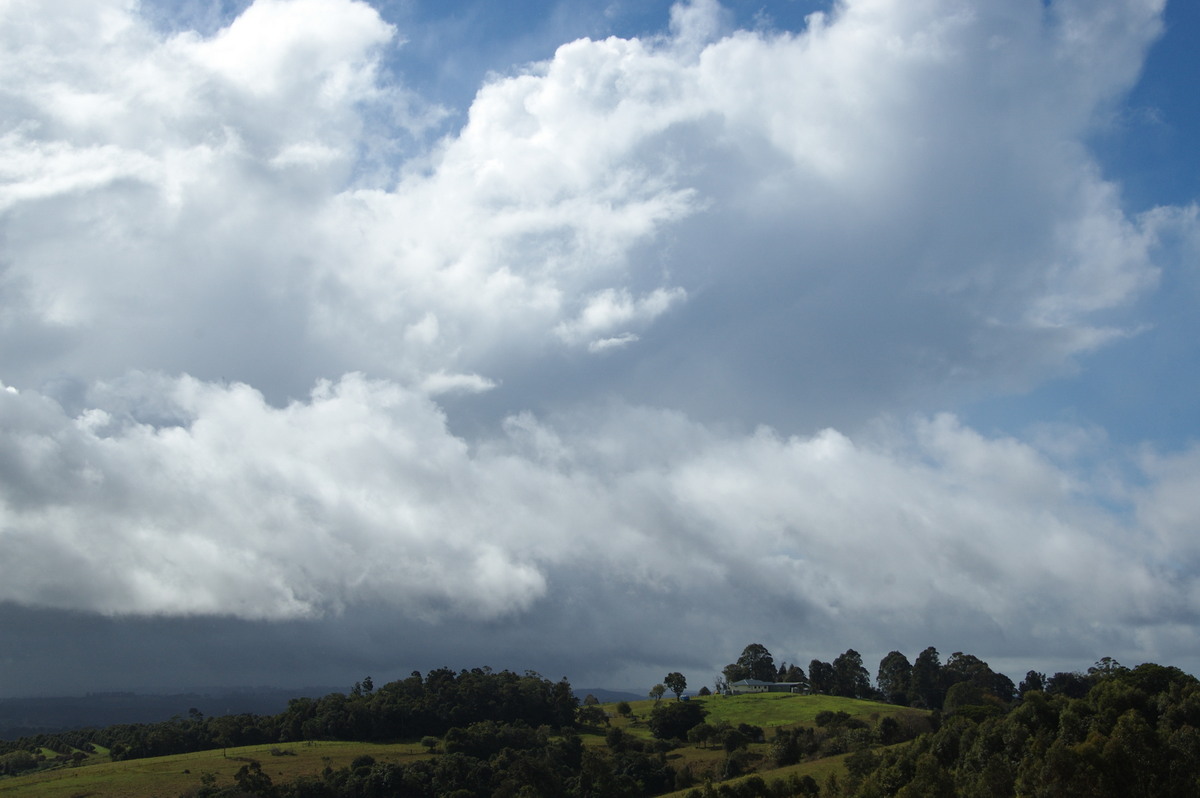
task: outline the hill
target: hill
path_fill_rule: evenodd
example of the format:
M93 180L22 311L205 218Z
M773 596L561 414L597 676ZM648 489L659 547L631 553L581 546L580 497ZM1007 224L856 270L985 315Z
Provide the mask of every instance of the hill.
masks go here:
M734 726L745 723L761 727L765 730L801 725L810 726L816 725L818 716L824 712L845 713L852 718L876 722L883 717L926 718L929 712L878 702L824 695L798 695L786 693L762 693L731 696L714 695L702 698L690 698L689 702L701 705L707 714L706 721L711 724L726 722ZM658 703L649 699L629 702L634 717L647 717ZM602 708L611 713L613 721L619 720L615 713L615 704L602 704ZM649 729L643 725L634 724L630 729L643 731L649 737ZM674 698L664 698L661 704L674 703Z
M117 762L105 762L37 773L0 780L0 798L137 798L178 796L207 784L220 788L233 786L239 769L256 761L275 783L291 782L302 776L314 777L327 767L342 768L367 755L378 762L401 762L430 757L429 751L418 744L385 744L329 741L311 742L273 746L250 746Z
M594 697L602 703L615 703L623 700L631 702L643 700L646 694L629 691L614 690L605 688L574 688L573 692L581 703L590 695Z
M728 752L715 740L673 745L653 738L648 721L657 707L666 708L677 702L641 700L630 703L631 714L620 715L615 702L598 706L605 723L581 730L577 738L568 728L539 740L529 728L513 737L507 727L492 725L481 735L510 734L503 746L527 747L535 759L550 744L570 758L571 739L584 750L612 764L612 773L620 775L622 768L651 768L656 760L668 768L655 778L658 786L636 794L661 794L676 786L685 789L710 777L719 780L739 773L762 772L766 777L814 775L824 780L828 773L844 773L841 754L852 743L847 735L871 736L887 717L909 725L913 733L929 729L924 712L883 704L835 697L767 694L693 699L689 703L707 712L707 723L716 728L749 730L743 744ZM363 762L373 771L416 766L440 767L439 763L462 762L481 743L452 732L436 741L370 742L297 741L292 743L243 746L113 762L103 746L59 754L63 767L0 779L0 797L69 798L86 794L89 798L171 796L232 788L253 768L281 787L303 777L312 781L333 780L341 785L351 772L364 779ZM802 730L814 749L802 756L816 761L775 772L779 753L772 745L795 730ZM650 777L642 775L635 780L648 786ZM753 726L762 730L761 737L754 737Z
M271 715L284 711L290 700L299 697L320 697L336 691L330 687L312 687L300 689L259 687L222 689L169 694L139 694L131 692L94 693L83 696L35 697L0 699L0 740L14 740L21 737L86 728L98 728L120 724L162 722L176 716L187 717L193 709L206 716L241 714Z
M877 702L823 695L796 695L783 692L732 696L712 696L688 700L706 713L705 724L715 731L707 740L695 739L670 751L665 757L677 773L676 784L684 789L711 779L716 782L742 774L758 773L769 779L809 775L821 782L830 772L844 773L843 759L849 752L915 737L932 730L930 712ZM630 715L622 716L613 704L601 705L608 715L606 727L584 737L586 743L620 749L621 743L613 744L614 736L626 735L644 745L658 744L651 732L650 720L656 706L670 706L675 700L667 698L658 703L652 700L629 701ZM730 743L729 731L739 731L743 744Z

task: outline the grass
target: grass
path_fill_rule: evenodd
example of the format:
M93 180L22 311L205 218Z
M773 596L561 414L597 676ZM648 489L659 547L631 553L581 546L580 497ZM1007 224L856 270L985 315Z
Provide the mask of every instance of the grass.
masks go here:
M734 786L746 780L752 776L757 775L769 784L776 779L786 779L794 774L801 777L807 775L812 777L819 785L823 785L830 774L835 774L839 779L843 779L848 775L844 765L848 754L842 754L799 764L737 777L724 782L714 780L713 784L727 784ZM695 789L704 790L703 779L697 779L697 785L659 796L658 798L684 798Z
M793 775L811 775L820 784L832 773L845 777L844 755L828 757L778 769L770 769L769 745L774 729L801 726L815 726L816 716L823 711L844 712L873 726L886 716L898 719L924 717L928 712L875 702L821 695L802 695L778 693L764 693L735 696L716 696L690 699L707 710L706 723L715 724L726 721L733 726L744 723L763 728L768 742L749 745L747 751L756 764L757 774L768 781ZM668 762L677 769L688 765L697 783L702 785L706 777L721 773L727 754L719 747L703 748L687 744L667 754ZM648 740L652 737L645 722L654 708L654 700L629 702L634 716L627 720L616 715L614 703L603 707L611 716L610 725L623 729L632 736ZM585 745L601 747L605 744L602 731L598 734L584 735ZM684 796L694 787L671 795Z
M815 726L815 718L821 711L842 712L871 723L885 716L893 716L904 712L903 708L875 702L822 695L799 695L784 693L762 693L739 696L721 696L697 699L709 713L707 722L715 724L723 720L735 726L745 723L766 729L798 725Z
M327 766L336 769L347 766L360 755L370 755L378 761L395 762L429 757L429 753L418 743L388 744L341 742L305 742L290 744L252 746L228 749L225 756L221 749L180 755L95 764L46 771L0 780L0 798L175 798L189 789L199 786L202 773L213 773L219 786L233 785L236 771L250 760L257 760L264 771L277 783L292 781L303 775L317 775ZM291 751L293 755L272 756L272 749Z
M303 775L316 776L326 767L343 768L359 756L369 755L382 762L401 762L430 757L430 753L417 742L394 744L336 742L307 742L256 746L211 751L122 762L105 762L108 751L101 750L77 767L67 767L10 778L0 778L0 798L175 798L200 785L202 774L211 773L219 786L232 785L236 771L250 760L259 761L263 771L277 783L290 782ZM822 711L845 712L873 725L883 717L925 716L921 711L872 702L826 696L806 696L767 693L740 696L692 698L708 712L708 723L752 724L766 729L768 741L774 728L815 725L815 716ZM727 755L718 747L703 748L687 745L666 754L673 767L689 766L699 784L707 774L719 773ZM775 770L760 770L758 774L768 781L795 773L812 776L821 784L831 771L844 776L843 756L836 756ZM614 704L603 705L613 726L624 729L629 735L644 739L651 738L646 722L656 702L647 700L632 702L633 718L618 717ZM769 766L766 743L750 745L749 752L761 769ZM604 730L581 735L589 747L605 747ZM283 756L272 755L272 749L292 752Z
M727 720L733 727L744 722L768 730L779 727L814 726L816 717L821 711L843 712L872 724L885 716L922 715L929 714L922 711L869 701L822 695L800 695L784 693L763 693L734 696L714 696L690 699L694 703L700 704L708 713L706 721L712 725ZM630 725L616 716L614 704L603 705L612 717L612 723L639 737L648 739L651 735L644 722L649 716L655 704L652 700L629 702L636 721Z

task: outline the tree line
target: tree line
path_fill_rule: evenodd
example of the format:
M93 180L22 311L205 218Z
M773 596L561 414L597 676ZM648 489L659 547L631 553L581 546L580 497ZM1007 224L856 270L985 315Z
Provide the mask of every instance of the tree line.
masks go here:
M524 674L480 668L458 672L442 667L423 676L419 672L376 688L369 676L347 693L333 693L320 698L293 698L284 712L274 715L243 714L208 717L196 710L160 723L118 724L102 728L30 736L13 741L0 741L0 775L39 767L39 752L46 748L66 756L74 750L90 751L96 746L107 748L115 761L240 746L320 740L382 741L444 735L448 730L478 722L523 723L533 727L569 727L575 724L578 701L566 679L554 683L531 671Z
M939 728L906 746L863 755L838 795L866 798L1029 796L1116 798L1200 795L1200 681L1176 668L1149 663L1128 669L1107 658L1085 673L1055 680L1031 671L1013 704L1001 708L981 689L943 712Z
M971 654L955 651L943 664L936 647L926 647L912 662L901 652L892 650L880 660L874 685L858 651L850 649L829 662L813 658L807 672L799 665L783 662L777 667L769 650L759 642L746 646L738 660L726 666L715 679L718 692L726 692L734 682L749 679L774 683L782 682L799 685L799 691L875 701L932 710L973 700L976 691L981 691L1005 705L1029 690L1078 693L1086 679L1079 673L1056 673L1049 677L1031 670L1018 687L1006 675L993 671L986 662ZM1113 661L1107 657L1096 666Z

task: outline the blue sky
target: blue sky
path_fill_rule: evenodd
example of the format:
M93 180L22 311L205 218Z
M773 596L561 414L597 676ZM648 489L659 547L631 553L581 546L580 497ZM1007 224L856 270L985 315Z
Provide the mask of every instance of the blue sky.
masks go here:
M1042 384L1023 394L989 399L971 407L965 415L979 423L1016 431L1030 418L1098 425L1117 443L1132 446L1149 441L1169 449L1183 447L1200 436L1200 415L1195 400L1200 394L1200 350L1194 330L1195 271L1178 264L1163 275L1163 284L1138 310L1141 317L1152 320L1143 332L1089 357L1077 372ZM1139 82L1089 142L1104 173L1121 184L1124 208L1136 214L1167 203L1185 205L1195 201L1200 180L1200 155L1193 143L1200 139L1200 106L1185 87L1200 78L1200 67L1189 46L1200 27L1200 7L1175 1L1165 6L1165 30L1148 54Z
M1146 0L593 3L451 3L288 0L157 2L22 0L0 7L0 535L0 694L207 685L345 683L440 666L533 668L589 686L647 687L674 669L700 685L753 641L800 665L856 647L871 664L890 650L970 651L1010 674L1083 668L1103 656L1200 668L1190 641L1200 629L1200 431L1197 326L1200 173L1195 4Z

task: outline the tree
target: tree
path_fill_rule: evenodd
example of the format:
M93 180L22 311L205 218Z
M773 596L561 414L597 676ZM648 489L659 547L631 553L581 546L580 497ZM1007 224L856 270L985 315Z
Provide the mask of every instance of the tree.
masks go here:
M779 681L790 683L795 683L799 685L803 688L807 688L809 684L808 678L804 671L800 666L794 664L781 669L783 674Z
M608 717L604 710L600 708L598 704L583 705L578 711L578 720L581 725L588 726L597 727L608 724Z
M687 685L686 678L679 672L671 672L664 678L664 682L667 688L674 692L678 702Z
M705 685L700 688L698 695L702 697L706 697L711 695L711 690Z
M1087 695L1090 685L1086 677L1076 672L1059 672L1052 675L1045 684L1045 691L1050 694L1060 694L1072 698L1082 698Z
M811 691L815 693L827 694L832 692L834 685L834 667L829 663L815 659L810 662L809 671L809 679Z
M912 665L904 654L898 651L890 651L880 662L876 680L877 686L885 701L903 706L907 706L909 702L908 692L910 688Z
M268 797L276 793L270 776L262 771L260 763L256 761L252 761L246 765L243 765L237 772L234 777L239 789L252 795Z
M716 733L716 729L711 725L702 721L688 730L687 735L688 742L699 745L703 748L707 748L708 743Z
M750 678L749 670L736 663L731 663L724 667L720 678L728 685L745 679Z
M861 655L852 648L837 657L832 664L834 672L834 693L840 696L854 698L868 698L872 694L869 674L862 662Z
M657 684L649 690L648 696L654 699L657 704L666 692L666 687L662 684Z
M626 718L632 714L632 710L630 704L626 701L622 700L616 704L616 711L621 717Z
M726 752L731 752L748 747L750 740L747 735L738 729L729 729L723 736L721 740L722 746Z
M947 690L955 684L967 681L1006 704L1012 701L1016 690L1015 686L1007 676L994 672L987 663L973 655L956 652L950 656L942 669L941 680L943 689Z
M27 750L18 749L0 756L0 776L16 775L28 770L34 770L39 765L37 758Z
M768 650L762 644L754 643L745 648L736 663L727 666L723 671L726 679L730 682L739 681L745 679L754 679L766 682L775 682L777 674L773 658Z
M930 709L940 708L944 694L941 687L941 668L940 659L937 649L931 646L920 653L913 664L911 678L910 696L917 705Z
M223 757L227 757L227 748L235 745L238 732L238 717L233 715L226 715L213 718L209 722L214 738L214 742L223 748Z
M653 736L659 739L686 739L689 730L703 721L707 713L699 702L678 702L674 704L669 703L654 706L647 724Z
M799 743L796 737L787 730L777 728L775 736L770 747L770 756L777 767L784 767L798 763L802 755Z
M1041 692L1045 691L1046 678L1045 674L1030 669L1018 687L1018 693L1021 699L1025 698L1026 694L1034 691Z
M1106 656L1102 658L1091 667L1089 667L1087 672L1090 679L1094 682L1122 674L1128 672L1127 668L1111 657Z
M948 689L943 705L943 712L952 713L961 707L978 706L984 704L984 691L971 680L957 682Z
M953 652L941 668L941 681L943 688L947 689L957 683L968 681L980 687L984 686L991 672L988 664L973 655L960 652Z
M1003 674L999 673L991 672L989 692L1006 704L1011 704L1014 700L1017 692L1016 687L1010 678Z

